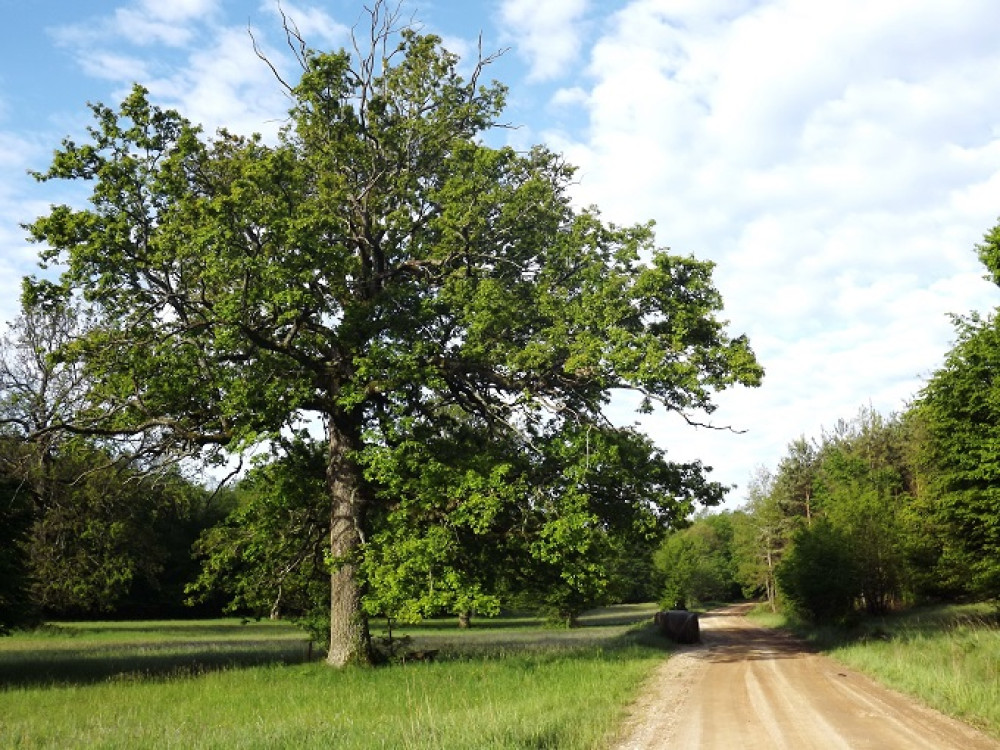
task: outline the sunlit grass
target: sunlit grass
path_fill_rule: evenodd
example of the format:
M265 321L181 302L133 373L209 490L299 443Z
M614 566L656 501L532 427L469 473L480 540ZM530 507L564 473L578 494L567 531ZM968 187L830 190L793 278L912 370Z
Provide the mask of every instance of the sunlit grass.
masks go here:
M333 670L319 662L241 667L238 662L206 668L183 662L185 643L178 646L176 669L161 671L98 669L96 678L71 674L47 683L11 680L7 668L25 649L10 646L22 636L0 642L0 747L126 748L604 748L643 678L665 657L663 645L647 626L630 625L610 610L593 622L611 623L566 631L521 624L510 627L475 627L467 632L435 623L421 631L444 646L438 661L385 668ZM103 627L99 634L68 636L65 640L90 643L94 651L114 653L114 640ZM41 636L65 657L74 653L57 635ZM168 649L177 629L165 623L162 647ZM193 649L204 656L206 643L188 631ZM283 645L276 628L271 645ZM132 649L131 634L120 647ZM250 641L268 642L259 632ZM462 650L463 637L473 648ZM416 642L426 645L415 628ZM491 632L494 646L486 647Z
M309 659L314 650L302 631L286 623L264 621L256 622L230 618L225 620L132 622L68 622L49 624L37 630L0 639L0 685L48 684L62 682L93 682L115 677L199 672L237 664L250 665L274 662L300 662Z

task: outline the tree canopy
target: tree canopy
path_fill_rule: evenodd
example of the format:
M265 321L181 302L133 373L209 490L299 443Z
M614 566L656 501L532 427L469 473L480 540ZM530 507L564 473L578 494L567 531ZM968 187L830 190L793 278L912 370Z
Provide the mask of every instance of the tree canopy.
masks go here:
M480 60L466 79L437 37L395 29L381 2L372 11L371 46L352 53L301 50L302 78L288 89L293 107L276 143L223 131L208 136L177 112L154 106L146 90L137 85L116 110L97 103L87 141L65 140L40 180L83 180L91 185L89 208L58 205L28 226L45 262L62 269L57 281L29 279L23 301L28 310L60 300L80 300L88 311L88 326L58 351L57 358L80 368L86 385L79 407L57 426L81 434L139 437L161 455L222 456L295 434L324 444L331 571L331 664L368 660L369 636L362 601L367 586L362 563L367 545L386 542L375 527L402 498L386 492L405 472L410 438L445 433L462 420L496 448L499 463L468 463L444 480L453 492L413 493L420 517L427 519L442 496L461 507L474 534L491 527L491 503L510 494L503 461L529 478L559 441L580 462L580 437L589 425L607 429L604 409L619 388L639 392L645 409L661 408L690 419L713 409L712 394L734 385L756 386L763 374L745 337L728 335L710 263L658 249L651 224L619 227L570 201L573 168L544 146L521 152L482 141L502 111L505 89L479 80L489 60ZM561 473L559 497L645 508L652 498L593 486L593 480ZM698 464L673 476L697 498L718 499ZM552 518L578 517L580 531L600 527L600 517L554 508ZM663 498L655 517L669 519L679 508ZM647 459L669 468L664 455L647 446ZM537 490L515 500L527 506L537 502ZM313 424L322 424L322 437L310 437Z

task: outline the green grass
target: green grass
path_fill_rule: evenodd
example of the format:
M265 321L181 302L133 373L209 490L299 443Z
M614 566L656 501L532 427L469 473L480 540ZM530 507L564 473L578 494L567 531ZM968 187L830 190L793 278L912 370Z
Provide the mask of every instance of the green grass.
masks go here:
M47 625L39 630L0 639L0 687L67 683L84 683L128 679L167 674L181 674L276 662L293 663L307 660L312 651L308 640L301 631L288 624L265 621L247 623L237 618L223 620L126 622L67 622Z
M131 748L586 748L605 747L642 680L664 656L664 645L649 627L633 624L646 612L613 608L592 614L588 626L569 631L544 628L529 620L480 621L468 632L440 622L410 629L416 646L441 649L438 661L386 668L333 670L318 661L287 665L283 649L298 645L300 662L304 639L295 631L268 623L164 623L150 630L146 624L73 624L71 634L18 635L0 642L0 747ZM142 669L131 662L117 672L100 665L105 661L139 659L136 649L157 649L177 659L173 668ZM250 666L236 658L200 665L211 647L237 654L240 643L258 646L274 663ZM52 664L64 660L61 670L51 666L48 679L28 678L17 666L24 653L50 652ZM81 651L94 657L81 666L66 668L81 659Z
M850 629L810 628L794 623L781 623L764 614L762 624L791 624L799 634L836 659L874 677L898 691L914 696L928 705L983 729L1000 738L1000 616L994 606L985 603L915 608L885 617L867 618Z

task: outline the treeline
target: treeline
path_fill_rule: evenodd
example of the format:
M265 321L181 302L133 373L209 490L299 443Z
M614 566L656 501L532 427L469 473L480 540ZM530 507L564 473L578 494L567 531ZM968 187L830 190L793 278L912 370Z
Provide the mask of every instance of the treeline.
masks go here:
M854 417L837 423L817 438L793 440L773 471L761 467L750 483L746 505L739 511L697 518L690 527L672 533L655 554L663 601L666 607L741 595L764 598L773 609L782 605L813 621L838 621L862 611L877 614L910 603L930 600L989 599L1000 597L1000 319L994 315L955 317L956 342L943 363L903 413L883 415L865 407ZM977 250L992 279L1000 284L1000 227L992 229Z
M45 442L28 441L8 427L0 441L0 626L5 630L54 618L127 618L214 616L225 613L293 619L323 639L329 626L331 522L326 493L325 444L285 439L229 487L213 492L177 467L149 465L137 451L53 431ZM363 604L367 614L405 623L448 613L468 625L471 617L497 614L502 607L534 610L566 625L591 606L624 601L647 601L655 596L652 554L668 527L688 516L696 501L719 502L722 486L697 480L701 468L670 465L645 439L630 431L608 430L554 438L531 465L500 464L472 430L425 439L408 447L410 471L381 482L386 511L362 549L361 565L367 584ZM491 470L499 475L489 487L481 478ZM697 488L680 498L682 480ZM380 467L369 467L373 482Z
M292 439L284 442L231 486L214 493L176 467L145 465L141 455L95 441L53 432L47 442L26 441L8 429L0 443L0 621L3 629L35 624L46 618L215 616L229 611L256 617L286 617L305 625L320 639L326 636L330 603L329 510L326 500L325 445ZM578 454L572 441L554 440L536 465L498 467L509 489L502 494L482 485L471 463L496 460L488 451L471 449L472 432L425 440L412 458L412 473L382 485L387 511L363 549L361 564L367 582L364 611L401 623L449 613L468 623L471 617L498 613L501 606L531 609L568 624L583 610L602 603L649 600L655 596L651 557L667 526L688 515L696 498L675 498L683 468L664 463L645 440L626 430L576 436L587 451ZM414 510L418 491L421 504L431 502L438 510L433 518ZM705 483L704 498L721 499L721 486ZM662 508L636 500L661 497ZM539 481L534 490L526 485L530 475Z
M88 324L77 308L59 305L25 311L12 326L0 350L0 631L46 618L191 616L235 612L258 617L287 617L303 623L324 639L329 622L331 558L327 444L303 434L275 435L269 451L222 489L209 489L193 464L172 461L159 442L71 429L71 417L86 426L86 373L56 354ZM533 609L570 625L580 611L599 604L654 598L652 554L667 529L683 521L697 504L718 504L724 487L708 480L700 464L674 464L643 435L628 429L573 425L538 436L531 451L521 450L457 409L432 425L417 419L399 421L386 429L387 440L364 460L365 479L379 502L357 560L365 580L364 612L404 623L447 613L463 620L498 612L501 606Z

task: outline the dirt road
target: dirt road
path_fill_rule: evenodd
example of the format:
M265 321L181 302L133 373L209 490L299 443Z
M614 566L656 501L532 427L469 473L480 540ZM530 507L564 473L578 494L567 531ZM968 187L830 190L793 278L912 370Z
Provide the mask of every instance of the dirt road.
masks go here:
M676 748L684 750L804 750L809 749L948 750L999 750L1000 743L960 723L920 705L823 656L807 652L799 642L779 632L756 627L744 617L747 607L739 605L701 616L702 645L681 648L657 670L632 711L625 738L617 750Z

